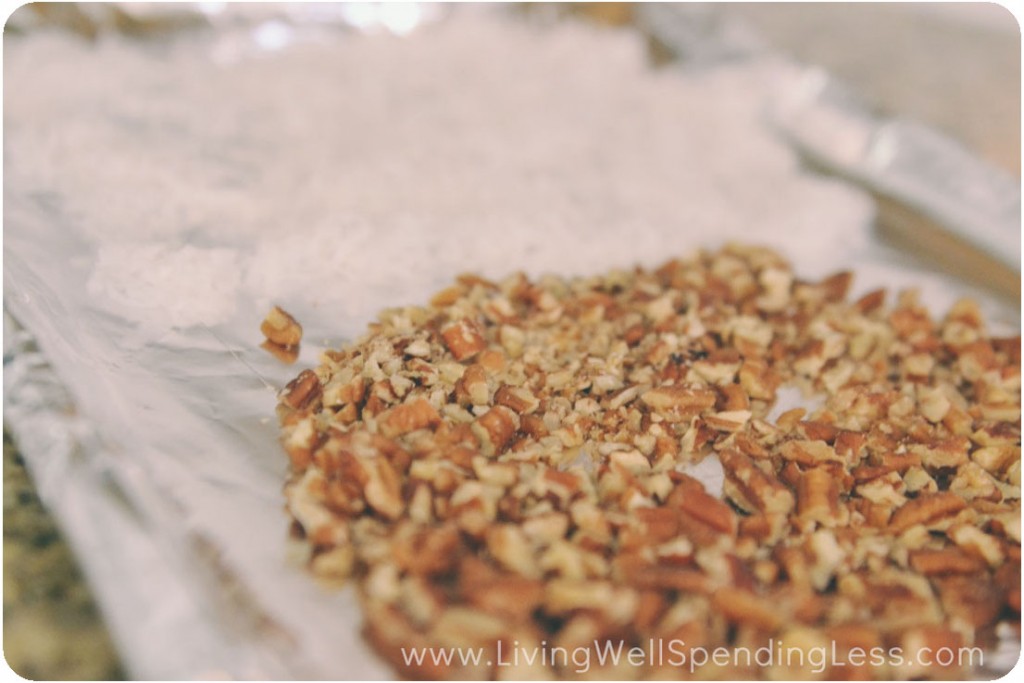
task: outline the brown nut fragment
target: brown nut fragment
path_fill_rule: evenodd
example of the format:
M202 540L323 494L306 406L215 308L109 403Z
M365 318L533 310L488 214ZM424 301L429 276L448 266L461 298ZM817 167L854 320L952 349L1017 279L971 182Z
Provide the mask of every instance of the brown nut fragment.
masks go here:
M974 526L966 524L956 524L946 530L946 535L961 548L969 553L974 557L980 558L991 567L997 567L1002 564L1006 557L1002 544L997 539Z
M473 364L468 366L462 376L455 382L455 395L459 403L466 406L479 405L486 405L491 401L486 369L481 364Z
M711 529L713 534L735 537L738 525L736 515L726 503L715 497L708 494L699 482L693 480L679 484L668 497L667 504L677 509L681 516L680 521L691 533L698 530L693 528L692 523L704 525Z
M958 512L966 507L966 502L961 497L949 492L936 492L922 495L905 503L894 512L889 527L896 533L900 533L916 525L931 525L950 518Z
M739 432L751 418L751 411L747 410L734 410L732 411L724 411L713 414L705 415L704 420L705 424L709 427L716 430L726 432Z
M485 349L480 354L477 362L490 373L497 373L503 371L506 365L506 355L499 350L495 349Z
M460 545L460 534L455 524L447 523L437 527L428 527L417 529L405 537L398 540L392 547L394 559L399 568L411 574L419 576L434 576L451 570L457 560L456 554Z
M493 614L516 623L527 621L540 606L544 596L544 584L540 581L527 579L513 575L503 574L495 577L494 581L484 584L475 584L464 590L469 602L488 614Z
M382 416L380 423L381 433L387 437L393 437L405 434L412 431L437 426L441 421L441 417L431 404L425 398L420 398L412 402L396 406Z
M782 379L767 363L762 360L752 358L748 358L743 361L738 374L740 385L752 399L769 401L774 399L777 390L781 383Z
M299 346L282 346L267 340L261 343L260 347L270 353L281 362L288 365L292 364L297 360L299 353Z
M397 519L405 508L400 489L401 483L398 475L388 461L382 457L375 457L362 462L368 476L368 480L363 491L368 505L376 511L390 519Z
M735 450L724 450L719 456L726 474L725 493L737 505L748 512L759 512L770 515L775 514L787 514L793 509L795 502L792 491L775 477L766 473L755 465L749 457Z
M780 448L780 452L783 457L799 464L808 466L831 462L841 462L842 458L836 454L835 449L823 440L792 440L784 443Z
M934 439L930 443L910 445L909 452L920 457L924 465L931 468L946 467L956 467L968 461L969 440L964 437L950 437L941 439Z
M615 564L618 577L624 582L640 590L678 591L683 593L704 594L710 591L713 584L707 575L699 569L660 564L653 564L625 554L620 554L616 559Z
M797 432L801 434L805 439L815 441L823 441L827 443L834 443L840 431L836 425L826 422L818 420L803 420L797 426Z
M491 527L486 533L486 544L489 552L499 563L507 569L527 579L539 579L541 575L540 567L535 558L533 549L529 540L523 531L519 526L508 524L502 524Z
M506 385L502 385L495 394L495 401L496 403L507 407L520 415L534 412L539 405L539 401L528 387L514 387Z
M261 324L260 330L270 343L286 349L297 347L301 342L303 331L301 326L294 317L279 307L274 305Z
M953 492L968 500L982 499L997 502L1004 498L999 488L998 481L976 463L967 461L959 467L955 476L949 485L949 491Z
M446 346L456 360L461 361L470 359L486 348L487 344L477 324L470 319L464 318L443 327L440 334Z
M839 503L839 487L834 477L825 468L809 468L798 481L797 494L798 510L800 517L827 527L833 527L845 522L847 518Z
M503 405L499 405L491 408L472 424L472 430L479 440L481 449L484 455L493 456L503 451L508 444L518 428L519 422L517 415L511 410Z
M988 574L976 574L972 576L952 576L935 579L935 585L938 591L943 608L950 617L961 619L973 628L978 628L992 622L998 614L1002 606L1002 594Z
M971 454L971 459L987 471L991 473L998 474L1005 471L1010 464L1021 459L1021 447L1007 444L993 446L988 446L976 449Z
M926 576L957 574L973 574L986 569L985 562L976 557L955 548L947 548L937 550L925 549L910 551L910 566L917 572Z
M715 392L709 388L698 386L681 386L673 385L651 389L641 394L640 398L642 402L657 412L665 414L679 413L692 414L714 407L717 398Z
M772 602L749 591L737 588L728 587L717 590L712 596L712 604L723 616L727 620L733 623L751 626L769 633L776 631L781 626L783 616Z
M319 379L313 371L308 369L302 371L299 376L287 384L280 398L285 405L294 410L300 410L311 408L318 402L322 395L322 387Z

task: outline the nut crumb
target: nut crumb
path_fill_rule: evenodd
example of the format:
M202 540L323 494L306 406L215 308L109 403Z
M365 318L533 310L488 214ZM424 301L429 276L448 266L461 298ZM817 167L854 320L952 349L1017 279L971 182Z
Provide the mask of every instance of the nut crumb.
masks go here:
M264 349L286 364L293 364L298 357L303 331L301 325L288 313L278 306L274 306L261 323L260 329L266 340L260 345Z

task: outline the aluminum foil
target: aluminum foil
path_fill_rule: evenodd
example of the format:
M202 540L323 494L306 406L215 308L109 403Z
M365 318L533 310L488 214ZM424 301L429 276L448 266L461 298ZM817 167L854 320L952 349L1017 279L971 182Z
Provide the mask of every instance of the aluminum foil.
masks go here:
M47 506L55 513L77 553L131 675L137 678L389 678L393 674L361 641L358 602L352 590L326 590L311 579L289 541L281 494L287 464L277 443L276 390L297 373L258 349L255 331L266 310L257 300L241 301L227 320L140 335L138 321L113 312L118 308L98 300L88 285L104 246L83 236L60 210L60 199L11 182L5 187L4 296L4 413ZM981 299L987 312L1004 330L1019 330L1019 312L949 276L914 264L913 258L872 242L867 224L859 248L830 255L826 264L856 268L859 288L917 286L935 311L966 294ZM367 320L362 314L327 319L315 306L293 311L306 326L308 340L298 366L311 365L320 349L356 335ZM206 46L238 55L278 50L282 34L295 38L294 23L284 33L262 20L258 25L217 29ZM820 260L794 246L789 252L798 272L821 269ZM393 292L365 292L369 309L394 305ZM608 244L626 264L634 260L628 246ZM363 16L357 19L371 26L400 19ZM705 478L713 487L716 476L712 467ZM440 283L452 276L448 271L437 274Z

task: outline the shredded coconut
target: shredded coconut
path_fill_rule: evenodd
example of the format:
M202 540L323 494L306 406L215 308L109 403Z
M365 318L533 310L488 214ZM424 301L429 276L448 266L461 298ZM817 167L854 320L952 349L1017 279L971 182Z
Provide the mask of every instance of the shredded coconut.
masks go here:
M783 67L764 64L699 72L649 68L639 36L581 25L533 26L474 12L458 12L405 37L339 33L335 41L296 41L270 55L237 51L223 60L225 46L187 38L149 49L111 36L94 45L46 35L7 42L7 102L8 187L42 188L61 197L74 228L98 245L152 241L238 248L242 293L262 306L271 299L293 299L363 320L383 305L406 303L460 271L472 270L495 276L514 270L574 274L645 263L734 237L779 247L812 275L843 264L865 240L869 204L855 191L801 172L793 155L761 124L762 102ZM145 306L176 311L176 324L209 323L232 308L188 277L167 277L186 253L168 249L107 249L97 258L95 282L117 281L94 292L145 292ZM149 258L158 268L110 261ZM230 282L221 279L219 293L229 299Z
M201 249L189 245L174 247L162 244L112 244L99 247L94 269L87 284L88 291L95 303L109 311L134 320L150 328L161 329L217 324L228 317L234 310L239 281L239 265L235 251L230 249Z

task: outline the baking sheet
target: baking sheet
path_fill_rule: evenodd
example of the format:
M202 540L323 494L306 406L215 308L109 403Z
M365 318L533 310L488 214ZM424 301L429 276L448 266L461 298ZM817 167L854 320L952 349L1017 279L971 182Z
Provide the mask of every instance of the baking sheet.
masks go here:
M6 41L4 310L6 415L46 502L61 521L85 568L131 675L137 678L389 678L390 672L359 639L359 610L351 590L327 591L309 578L289 544L281 494L287 463L276 441L275 392L322 350L356 336L379 308L423 301L462 270L497 277L515 270L572 274L645 264L734 238L775 246L809 279L848 267L856 270L855 291L915 286L937 314L962 295L978 296L999 329L1019 330L1018 313L947 275L926 270L874 241L871 202L857 190L803 171L794 155L761 134L729 140L714 131L671 140L681 145L706 136L708 148L679 148L644 139L645 122L664 130L663 116L678 116L678 126L699 126L730 112L722 130L759 131L763 102L790 76L788 65L768 59L693 73L669 70L630 93L607 93L592 83L592 97L677 97L678 111L639 111L636 132L614 138L637 146L634 154L621 150L604 186L585 187L571 178L572 164L601 163L600 115L564 148L514 156L502 137L510 131L539 142L546 119L521 108L517 121L444 126L444 96L458 97L478 79L523 77L514 67L421 84L434 99L388 91L388 70L409 67L382 56L374 69L345 62L347 44L373 40L382 53L405 55L454 43L451 61L459 64L504 36L510 19L475 10L437 21L424 38L318 30L304 33L275 19L179 36L154 45L108 36L93 45L55 34ZM381 112L418 102L417 116L437 117L437 140L405 139L424 130L412 124L370 137L395 159L407 144L407 164L370 166L353 175L345 156L362 134L321 139L308 126L349 124L342 94L312 97L356 65L380 84ZM560 49L607 50L616 69L644 71L642 40L570 26L523 27L516 46L530 41L555 64ZM258 324L272 302L283 305L304 324L307 339L296 367L283 366L259 348ZM449 193L440 195L431 160L448 148L481 151L478 157L453 160ZM523 170L511 186L489 187L487 163L507 163ZM587 109L563 111L566 132ZM665 202L663 193L674 186L676 202ZM541 83L534 107L545 101Z

